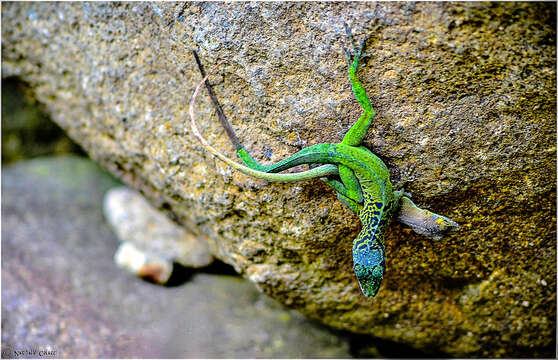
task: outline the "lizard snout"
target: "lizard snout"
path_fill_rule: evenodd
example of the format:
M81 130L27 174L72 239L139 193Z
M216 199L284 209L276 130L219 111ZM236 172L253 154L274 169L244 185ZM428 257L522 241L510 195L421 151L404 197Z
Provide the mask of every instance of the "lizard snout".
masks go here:
M363 293L366 297L374 297L377 293L380 287L383 277L385 270L385 263L383 261L379 264L371 266L367 266L359 264L354 264L354 271L359 283L361 289Z

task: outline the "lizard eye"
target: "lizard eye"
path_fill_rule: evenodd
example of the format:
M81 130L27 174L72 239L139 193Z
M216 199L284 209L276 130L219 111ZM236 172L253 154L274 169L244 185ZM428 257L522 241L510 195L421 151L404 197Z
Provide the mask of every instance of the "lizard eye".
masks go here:
M382 266L380 265L376 266L375 266L372 271L372 276L378 278L383 278L384 270Z

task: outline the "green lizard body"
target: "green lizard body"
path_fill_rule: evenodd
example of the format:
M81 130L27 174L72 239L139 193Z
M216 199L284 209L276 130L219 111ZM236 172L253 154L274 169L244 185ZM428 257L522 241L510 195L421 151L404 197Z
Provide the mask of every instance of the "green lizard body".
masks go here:
M239 151L239 157L251 167L266 172L276 172L288 169L301 164L313 164L317 163L334 164L339 167L341 182L333 179L325 179L338 193L338 198L351 209L356 212L362 223L362 230L353 242L353 254L354 270L363 293L368 297L374 296L378 290L385 271L385 258L384 229L392 217L398 204L400 193L394 193L390 179L389 171L383 162L366 147L346 145L342 142L338 144L323 143L307 147L296 154L273 165L265 166L256 162L243 150Z
M243 173L270 181L288 182L304 180L319 177L328 183L337 193L338 198L350 209L356 213L362 223L362 230L353 242L353 268L364 296L372 297L377 294L385 272L385 253L384 230L396 212L403 192L394 191L390 178L390 173L383 161L366 148L360 145L370 126L374 115L374 111L363 87L357 78L356 74L364 41L359 48L353 48L353 57L348 54L349 62L349 77L354 95L364 111L360 117L346 133L341 143L322 143L307 147L288 158L271 165L263 165L256 161L239 142L223 114L219 104L209 84L196 53L194 53L204 79L198 86L190 105L190 115L194 134L210 152ZM238 164L211 147L200 134L196 124L193 108L194 100L204 82L216 107L220 120L237 150L237 154L245 165ZM404 213L409 215L411 225L420 224L421 229L428 226L444 231L457 225L450 220L417 207L407 199ZM286 174L278 173L301 164L324 164L302 172ZM431 225L440 219L442 219L441 225ZM430 214L438 216L430 219ZM346 29L350 39L350 31Z

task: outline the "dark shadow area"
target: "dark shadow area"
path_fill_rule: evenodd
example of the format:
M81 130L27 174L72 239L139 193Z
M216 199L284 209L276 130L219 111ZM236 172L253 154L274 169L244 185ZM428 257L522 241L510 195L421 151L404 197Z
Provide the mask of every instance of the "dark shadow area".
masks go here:
M45 112L41 110L41 106L33 97L29 86L18 78L11 77L2 79L2 165L20 160L53 154L55 155L71 153L83 156L88 156L81 147L72 141L57 124L55 124Z
M377 357L379 352L380 357L391 358L451 358L451 356L445 353L439 352L427 352L419 350L404 344L367 335L354 334L347 332L343 332L338 335L344 337L349 341L351 355L355 358L364 358ZM370 348L376 349L373 352L369 351Z
M200 272L208 274L224 275L233 276L241 276L235 271L234 267L219 260L215 260L213 263L208 266L204 268L199 269L199 273Z
M213 263L206 267L195 269L197 268L191 268L185 267L178 263L173 263L173 270L171 276L168 281L165 285L167 287L175 287L180 286L187 282L191 280L192 276L197 273L201 273L219 275L235 276L240 277L240 275L236 272L232 266L225 263L219 260L214 260ZM151 282L148 278L145 280Z

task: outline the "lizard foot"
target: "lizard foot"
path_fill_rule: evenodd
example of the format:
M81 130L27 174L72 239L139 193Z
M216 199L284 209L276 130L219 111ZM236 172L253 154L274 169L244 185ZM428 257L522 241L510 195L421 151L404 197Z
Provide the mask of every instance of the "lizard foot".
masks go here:
M364 57L369 55L367 54L363 55L362 51L365 46L365 44L368 39L368 37L363 38L360 42L359 47L355 46L352 34L351 29L347 23L344 23L345 28L347 37L352 47L352 51L350 51L344 47L343 48L350 66L356 71L359 61Z
M407 196L408 198L412 198L412 195L404 190L405 185L410 182L412 182L416 179L413 175L414 171L414 166L413 164L401 171L400 179L398 183L394 185L394 190L395 190L403 195Z

